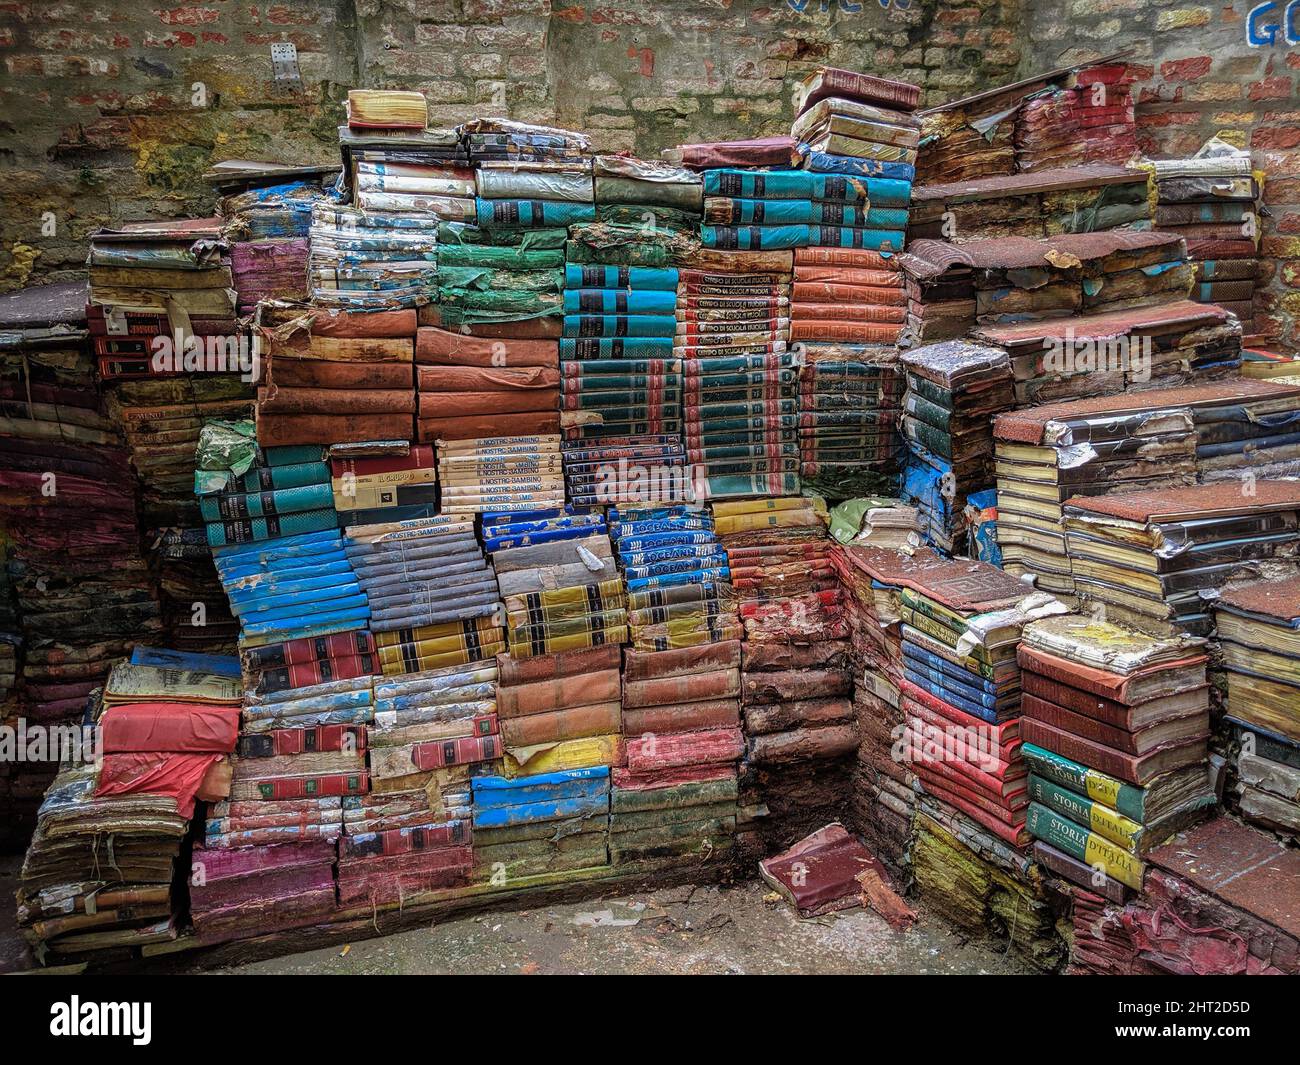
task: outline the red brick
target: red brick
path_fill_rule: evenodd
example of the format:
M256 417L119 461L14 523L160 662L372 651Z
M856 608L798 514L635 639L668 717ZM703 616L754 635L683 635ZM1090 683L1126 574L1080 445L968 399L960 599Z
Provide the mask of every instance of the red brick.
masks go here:
M154 14L166 25L181 25L194 26L216 22L220 16L220 12L214 9L195 6L187 6L170 9L155 10Z
M1283 99L1291 97L1293 81L1289 76L1274 76L1257 81L1250 86L1248 92L1248 98L1253 101Z
M1259 128L1252 132L1251 147L1258 149L1292 149L1300 147L1300 127L1288 126Z
M1161 63L1160 70L1161 76L1167 80L1176 81L1187 81L1194 80L1203 76L1209 72L1212 66L1213 60L1211 56L1198 56L1176 60L1172 60Z

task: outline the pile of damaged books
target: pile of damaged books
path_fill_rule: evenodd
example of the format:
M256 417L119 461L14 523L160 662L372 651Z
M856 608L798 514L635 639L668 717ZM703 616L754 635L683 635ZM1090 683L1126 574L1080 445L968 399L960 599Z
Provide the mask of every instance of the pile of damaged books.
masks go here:
M1235 736L1237 802L1244 817L1276 832L1294 837L1300 834L1300 803L1296 787L1300 779L1300 654L1296 634L1300 616L1300 581L1292 571L1282 579L1254 581L1224 589L1215 603L1215 621L1227 678L1227 720Z
M1048 869L1091 890L1099 887L1095 872L1100 865L1108 880L1135 890L1142 889L1142 855L1203 815L1216 802L1210 784L1206 742L1209 734L1209 691L1203 642L1181 636L1161 639L1093 617L1070 614L1035 621L1025 628L1018 651L1022 688L1020 733L1029 775L1028 831L1036 840L1035 853Z
M1237 316L1247 334L1254 332L1254 287L1259 272L1260 220L1262 175L1253 170L1250 153L1215 137L1190 159L1153 160L1157 200L1154 221L1159 229L1185 238L1196 273L1192 298L1200 302L1215 304Z

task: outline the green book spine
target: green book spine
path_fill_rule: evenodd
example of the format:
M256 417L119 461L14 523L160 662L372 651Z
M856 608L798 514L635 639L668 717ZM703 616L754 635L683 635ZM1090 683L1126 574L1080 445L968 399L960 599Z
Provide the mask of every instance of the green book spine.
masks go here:
M1145 823L1145 794L1144 790L1082 765L1060 755L1027 742L1021 747L1022 755L1032 773L1109 807L1133 821L1141 824Z
M1030 799L1047 807L1132 853L1136 854L1143 835L1143 826L1107 806L1031 773L1029 779L1028 792Z
M1027 815L1026 828L1031 835L1094 867L1100 867L1111 877L1137 890L1141 890L1144 866L1136 857L1112 842L1036 802L1031 802Z
M908 418L903 421L905 434L939 456L945 458L952 458L952 448L951 437L945 432L915 418Z
M919 394L914 393L906 400L906 408L909 413L924 422L946 433L951 430L951 418L952 412L948 409L928 400Z

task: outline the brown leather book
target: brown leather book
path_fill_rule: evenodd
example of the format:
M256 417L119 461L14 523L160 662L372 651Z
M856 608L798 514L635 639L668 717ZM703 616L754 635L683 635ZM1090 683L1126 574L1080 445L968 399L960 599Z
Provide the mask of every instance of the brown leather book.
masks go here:
M1048 700L1031 695L1022 695L1021 707L1022 719L1031 718L1131 755L1145 756L1161 749L1208 736L1208 705L1200 715L1174 719L1135 731L1075 712Z
M496 655L496 662L499 672L499 684L502 688L536 681L577 675L618 668L621 661L621 647L614 644L586 649L519 658L506 654Z
M616 734L620 731L620 707L618 701L559 709L500 721L502 739L507 747L522 747L537 744L589 737Z
M741 642L737 640L692 647L659 651L641 651L630 649L626 653L624 681L635 682L664 677L672 677L721 669L735 669L741 665Z
M740 703L735 697L653 707L623 708L622 727L624 735L630 737L667 733L738 727L740 723Z
M597 703L618 702L620 697L620 676L616 666L610 669L542 679L527 683L498 687L497 696L498 713L504 720Z
M1032 669L1024 669L1021 674L1022 692L1125 731L1136 731L1164 721L1196 715L1208 708L1209 684L1196 685L1166 696L1159 696L1133 704L1122 703L1039 673Z
M664 677L624 683L623 700L625 706L633 707L656 706L697 701L705 699L734 698L740 695L740 671L734 668L672 677Z
M1199 655L1137 670L1127 675L1109 672L1072 661L1029 647L1022 643L1017 647L1017 658L1022 670L1031 671L1113 701L1129 705L1151 698L1162 697L1205 684L1205 656Z
M1161 774L1203 761L1207 758L1208 748L1205 738L1195 739L1142 756L1133 755L1069 732L1034 718L1021 717L1021 734L1023 741L1044 748L1081 764L1135 785L1144 786Z

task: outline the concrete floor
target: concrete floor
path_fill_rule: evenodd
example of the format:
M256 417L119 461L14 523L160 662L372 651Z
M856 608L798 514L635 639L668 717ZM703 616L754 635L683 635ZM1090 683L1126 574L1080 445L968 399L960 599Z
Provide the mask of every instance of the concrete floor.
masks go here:
M819 918L800 919L759 880L732 886L685 886L634 896L459 918L408 932L216 970L228 974L592 974L1017 974L1031 971L1014 955L1004 955L997 944L970 942L921 907L921 920L908 932L895 932L875 913L858 909ZM20 859L7 855L0 862L0 972L25 969L31 964L14 923L12 900Z
M225 973L394 975L399 974L947 974L1017 974L1031 971L1013 956L1004 956L996 945L968 943L928 913L907 933L895 933L879 916L864 910L850 910L826 917L802 920L759 881L724 888L685 886L637 896L462 918L391 936L224 969Z

